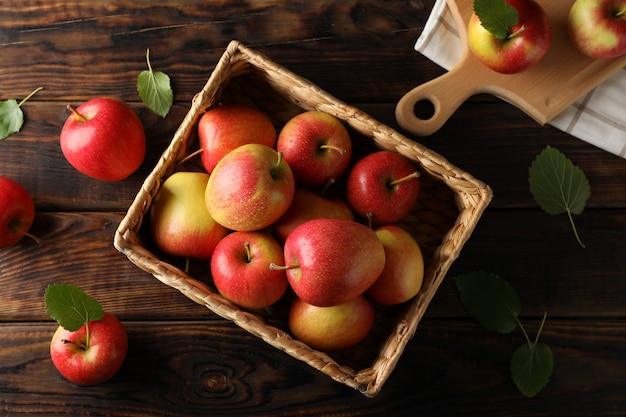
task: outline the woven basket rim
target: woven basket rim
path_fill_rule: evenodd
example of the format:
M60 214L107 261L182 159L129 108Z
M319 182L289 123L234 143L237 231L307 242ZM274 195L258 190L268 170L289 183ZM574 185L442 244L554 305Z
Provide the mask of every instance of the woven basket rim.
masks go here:
M247 47L234 39L227 47L202 90L193 97L190 109L154 168L146 178L115 233L113 246L133 263L165 284L179 291L195 302L206 307L218 315L229 320L273 346L306 363L337 381L359 391L368 397L375 397L392 372L408 341L412 338L428 304L434 295L448 270L471 235L493 195L490 187L452 164L439 154L407 138L358 109L335 98L312 83L270 60L266 56ZM370 367L357 371L342 365L326 354L312 349L280 329L269 325L258 315L240 309L213 292L207 285L157 257L143 246L138 234L145 216L161 184L173 171L188 149L188 140L201 114L209 107L219 102L219 94L241 62L256 69L268 77L268 82L280 84L284 82L297 97L298 104L304 109L317 109L333 115L344 121L355 130L368 132L375 143L382 148L392 150L419 161L423 170L444 183L453 191L459 214L451 230L446 233L434 256L439 262L428 271L432 278L410 304L390 335L380 348L378 357Z

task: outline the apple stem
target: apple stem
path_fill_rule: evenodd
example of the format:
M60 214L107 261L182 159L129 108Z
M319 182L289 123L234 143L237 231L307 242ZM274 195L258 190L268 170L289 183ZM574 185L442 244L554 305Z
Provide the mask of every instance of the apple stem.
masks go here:
M279 151L277 153L277 161L274 167L270 170L270 173L273 177L275 170L279 169L279 167L283 159L283 153Z
M67 109L71 111L74 115L76 117L81 121L84 122L88 121L87 120L84 116L77 111L71 104L67 104Z
M178 162L177 166L179 166L185 163L194 157L200 154L205 150L201 148L197 150L188 155L179 162Z
M43 89L43 87L39 87L32 92L26 97L22 100L20 102L18 105L18 107L20 107L35 94L41 90Z
M322 189L320 193L321 196L324 196L329 187L335 183L335 179L330 177Z
M373 213L370 211L369 210L366 214L367 221L368 223L368 227L371 229L373 229Z
M284 271L292 269L296 269L299 268L299 264L283 265L278 265L274 263L270 263L269 268L270 270L279 271Z
M88 339L89 341L88 327L86 327L87 332L86 339L85 343L79 343L66 339L61 339L61 342L64 344L73 344L84 350L87 350L88 348Z
M346 149L342 148L332 145L326 144L324 144L320 146L319 149L329 150L333 150L338 152L343 155L346 151Z
M625 6L615 14L615 17L620 17L624 15L625 13L626 15L626 6Z
M403 182L413 179L419 178L420 175L418 171L416 171L404 177L392 181L388 184L390 188L391 187L395 186Z
M249 242L245 242L244 245L244 246L246 253L246 263L250 263L252 259L251 251Z
M27 237L28 237L37 243L40 243L41 241L38 237L33 234L32 234L27 231L22 230L21 228L12 223L9 224L12 229L22 234Z
M526 30L526 26L524 25L522 25L519 29L513 32L508 34L507 39L511 39L519 35Z

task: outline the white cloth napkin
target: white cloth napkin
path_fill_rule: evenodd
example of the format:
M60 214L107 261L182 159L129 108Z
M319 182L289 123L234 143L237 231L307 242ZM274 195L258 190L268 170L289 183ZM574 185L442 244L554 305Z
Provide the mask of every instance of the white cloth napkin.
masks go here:
M621 157L626 159L626 66L603 83L578 100L550 121L549 124L582 140ZM422 33L415 44L415 50L422 54L447 70L454 67L461 57L461 46L455 21L444 0L437 0Z

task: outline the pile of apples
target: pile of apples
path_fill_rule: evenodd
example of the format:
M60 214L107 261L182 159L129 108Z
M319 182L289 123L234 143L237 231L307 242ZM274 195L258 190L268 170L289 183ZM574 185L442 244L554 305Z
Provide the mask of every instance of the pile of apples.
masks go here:
M497 72L505 74L512 74L526 71L540 62L547 53L550 46L552 36L549 18L541 6L535 0L503 0L517 11L519 19L517 24L508 28L506 37L502 40L484 26L477 14L473 13L468 23L468 41L470 49L483 64ZM626 54L626 0L576 0L570 8L567 18L567 30L570 39L575 48L586 56L597 59L606 59L615 58Z
M351 134L339 119L320 111L305 111L289 119L278 131L267 114L257 109L236 104L223 104L205 111L197 124L202 169L176 172L164 180L150 207L149 226L151 237L157 248L166 254L201 260L208 263L214 286L224 298L243 308L257 310L269 307L287 297L290 301L288 324L292 335L314 348L329 351L340 350L355 345L369 333L373 325L376 305L398 305L414 297L422 286L425 265L418 242L399 223L415 205L420 190L420 179L416 169L408 159L396 152L379 150L360 158L353 158Z

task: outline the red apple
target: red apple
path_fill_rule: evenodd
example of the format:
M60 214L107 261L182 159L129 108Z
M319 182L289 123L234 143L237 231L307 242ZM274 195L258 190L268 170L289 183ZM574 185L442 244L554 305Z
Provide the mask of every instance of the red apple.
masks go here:
M298 298L294 300L289 310L288 323L293 336L313 348L323 351L334 351L348 348L355 345L367 336L373 326L375 313L372 304L361 295L351 300L337 306L325 307L320 307L309 304Z
M127 178L140 166L144 159L146 150L146 139L143 126L137 114L125 103L119 100L111 98L94 98L84 103L76 109L70 108L72 112L62 128L60 136L60 145L63 153L68 162L76 169L82 173L93 178L108 181L117 181Z
M371 300L383 305L396 305L407 301L417 295L422 286L424 274L424 262L421 250L417 242L409 232L400 226L396 225L387 225L377 228L375 232L383 245L385 252L385 266L382 273L366 293Z
M420 186L419 174L409 160L400 154L392 151L377 151L360 159L349 172L346 185L346 197L353 210L361 216L369 219L371 223L380 225L397 222L409 213L418 198Z
M210 264L211 272L215 286L223 297L242 307L253 309L259 309L267 307L277 302L284 294L288 286L285 271L273 270L269 267L271 263L283 264L283 247L266 232L254 231L256 232L234 232L220 241L216 248Z
M180 171L174 173L163 182L156 195L150 208L150 230L153 241L160 250L171 255L206 260L210 259L217 243L230 232L213 219L206 208L205 199L205 192L209 177L206 172L186 172Z
M570 10L568 17L568 29L571 40L577 49L589 57L602 59L619 57L626 54L626 0L576 0Z
M476 1L473 6L475 11L468 22L468 37L469 47L476 57L488 67L497 72L507 74L518 73L526 70L537 64L546 54L549 48L551 40L551 29L549 19L542 7L535 0L503 0L517 11L518 17L517 23L503 28L501 35L496 35L482 25L479 11L477 15Z
M287 210L292 201L295 190L294 178L289 166L282 158L281 154L268 146L260 144L245 144L230 152L220 160L209 177L205 195L205 201L209 212L214 219L228 229L239 231L250 231L259 230L269 226L281 217Z
M318 218L337 218L349 220L354 220L354 215L350 207L345 200L334 198L332 199L326 198L308 189L300 187L296 187L294 196L291 205L285 214L272 225L272 229L276 237L279 241L284 243L290 233L298 226L306 221Z
M22 239L28 232L34 220L35 214L35 208L34 203L29 193L17 182L4 176L0 176L0 207L3 207L0 211L0 249L8 247L13 245Z
M198 137L200 146L203 151L201 155L201 161L207 172L211 173L221 158L231 151L244 144L251 143L259 143L273 148L276 144L277 134L276 129L267 115L258 109L238 104L224 104L220 106L212 108L202 115L198 124Z
M279 133L276 145L276 149L281 152L292 170L297 183L306 186L323 186L331 179L337 179L342 175L349 165L352 153L352 145L349 133L340 120L329 114L318 111L309 111L299 114L289 120Z
M50 353L53 364L65 378L77 384L84 385L95 385L112 378L120 369L126 356L128 347L128 338L124 327L118 319L109 313L104 313L104 317L99 320L89 322L73 333L59 326L53 336L50 346Z
M385 254L383 246L374 231L365 225L350 220L321 218L307 221L290 233L284 245L285 266L272 265L273 268L286 270L289 284L298 297L310 304L324 307L342 304L364 293L374 282L383 270L385 262Z

